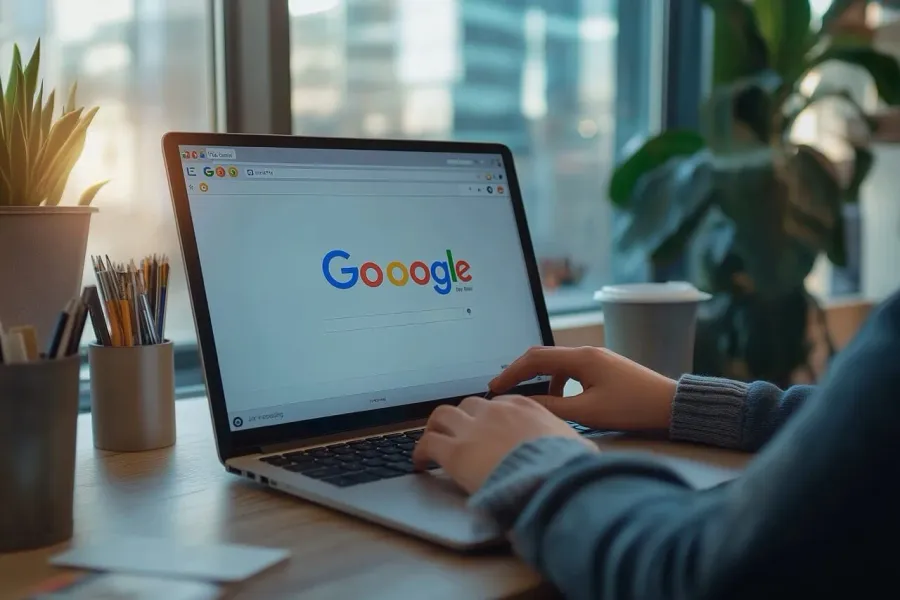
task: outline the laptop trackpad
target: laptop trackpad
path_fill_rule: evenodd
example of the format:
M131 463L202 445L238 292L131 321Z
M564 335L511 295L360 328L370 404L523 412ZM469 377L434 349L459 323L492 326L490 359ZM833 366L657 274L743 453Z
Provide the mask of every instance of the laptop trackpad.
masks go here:
M355 504L359 502L367 513L400 529L410 528L437 538L443 541L461 545L471 545L501 538L502 533L488 517L470 510L466 506L467 495L442 471L432 471L415 475L385 480L366 485L346 489L347 494L342 496Z

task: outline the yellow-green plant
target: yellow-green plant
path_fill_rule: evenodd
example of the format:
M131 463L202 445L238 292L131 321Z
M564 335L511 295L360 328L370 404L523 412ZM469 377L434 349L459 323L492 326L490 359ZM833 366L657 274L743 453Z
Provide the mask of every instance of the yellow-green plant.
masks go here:
M99 108L95 107L88 110L75 105L77 84L72 85L58 120L53 120L55 91L51 91L45 103L43 99L43 80L37 88L40 59L40 40L38 40L30 59L24 68L18 46L14 46L12 64L5 91L0 79L0 206L54 206L59 204L71 171L83 151L87 130ZM108 180L91 185L80 196L78 205L89 205Z

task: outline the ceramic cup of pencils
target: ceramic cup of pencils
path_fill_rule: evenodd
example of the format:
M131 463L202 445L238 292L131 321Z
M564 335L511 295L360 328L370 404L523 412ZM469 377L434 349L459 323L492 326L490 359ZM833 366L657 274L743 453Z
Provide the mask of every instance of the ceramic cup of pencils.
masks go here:
M123 452L148 451L173 445L176 438L174 368L174 350L172 342L165 339L164 333L169 267L168 259L153 256L143 259L139 265L133 260L127 263L114 263L107 257L92 257L97 284L98 294L92 314L96 339L88 348L94 446L99 449Z
M0 323L0 471L4 480L0 486L0 553L25 550L52 545L70 539L73 529L73 501L80 363L79 346L88 311L82 299L75 297L61 314L49 347L40 349L36 326L29 325L5 327Z

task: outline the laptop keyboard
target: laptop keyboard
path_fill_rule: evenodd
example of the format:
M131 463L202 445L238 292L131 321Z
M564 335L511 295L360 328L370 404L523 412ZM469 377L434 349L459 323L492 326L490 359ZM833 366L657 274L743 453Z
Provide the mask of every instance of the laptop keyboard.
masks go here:
M346 487L405 475L413 473L412 454L415 444L423 433L423 428L410 431L366 438L359 440L264 457L260 461L341 487ZM597 430L569 421L570 426L582 435L594 432ZM427 466L428 470L439 468L437 464L431 463Z
M416 441L421 437L423 429L372 437L359 440L264 457L259 460L269 464L341 487L344 487L407 475L414 471L411 457ZM439 466L433 463L426 468L435 470Z

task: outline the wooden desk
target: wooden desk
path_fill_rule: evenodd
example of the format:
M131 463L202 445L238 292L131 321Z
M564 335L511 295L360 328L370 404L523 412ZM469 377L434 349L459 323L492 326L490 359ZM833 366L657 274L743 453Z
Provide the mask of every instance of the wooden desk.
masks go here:
M539 597L553 593L538 575L505 550L467 557L264 488L226 473L217 461L207 406L204 398L177 402L178 441L174 447L158 451L131 454L99 451L92 447L90 415L79 416L74 508L75 526L74 542L105 534L169 537L188 543L228 542L291 548L290 560L228 591L228 597L241 598L299 597L310 598L419 598L426 593L429 599ZM60 571L47 565L47 559L69 545L63 544L48 549L0 556L0 599L16 598L31 586ZM737 470L748 460L745 454L684 445L611 439L600 444L604 447L638 449L691 458Z

